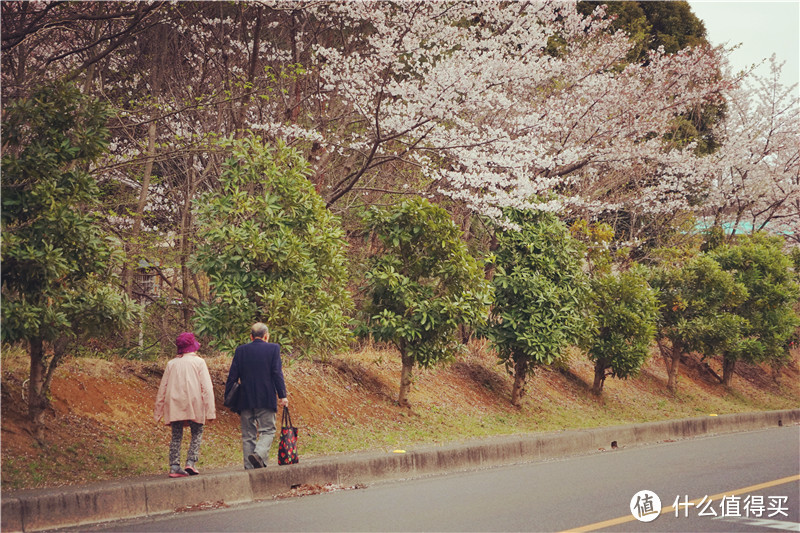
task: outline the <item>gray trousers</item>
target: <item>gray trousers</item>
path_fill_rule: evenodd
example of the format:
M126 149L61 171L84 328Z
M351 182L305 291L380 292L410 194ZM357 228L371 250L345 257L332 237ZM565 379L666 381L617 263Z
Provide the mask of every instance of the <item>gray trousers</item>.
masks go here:
M256 453L266 464L269 450L276 431L276 412L265 408L245 409L240 414L243 460L245 469L250 469L254 468L248 458L250 454Z

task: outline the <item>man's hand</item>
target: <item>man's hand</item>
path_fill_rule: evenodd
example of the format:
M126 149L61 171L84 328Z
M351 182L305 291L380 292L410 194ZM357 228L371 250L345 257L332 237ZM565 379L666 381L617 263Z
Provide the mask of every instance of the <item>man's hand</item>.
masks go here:
M280 398L278 404L284 407L288 407L289 403L288 398Z

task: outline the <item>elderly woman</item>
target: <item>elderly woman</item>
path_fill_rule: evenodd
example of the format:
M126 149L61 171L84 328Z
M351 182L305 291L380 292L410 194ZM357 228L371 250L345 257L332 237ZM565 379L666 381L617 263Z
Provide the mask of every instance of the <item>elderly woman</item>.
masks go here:
M211 379L206 362L195 353L201 347L191 332L183 332L176 338L177 355L167 363L156 398L154 416L156 421L163 417L165 423L171 426L172 438L169 450L170 477L174 478L200 474L196 467L204 426L207 420L216 419L215 403ZM180 453L184 426L190 426L191 438L184 470L180 466Z

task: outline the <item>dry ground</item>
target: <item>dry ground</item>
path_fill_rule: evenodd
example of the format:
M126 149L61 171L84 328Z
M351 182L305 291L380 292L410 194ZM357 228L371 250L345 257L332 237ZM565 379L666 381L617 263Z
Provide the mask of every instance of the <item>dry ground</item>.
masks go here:
M415 369L415 381L410 398L412 409L399 408L396 401L400 369L399 356L393 350L369 347L333 357L326 363L287 359L284 363L293 421L300 429L300 453L301 457L365 450L389 450L493 435L558 430L737 412L800 407L800 375L796 354L793 363L776 374L770 368L740 365L729 390L721 386L711 372L721 372L718 361L702 362L695 355L685 359L676 396L665 391L666 375L661 359L652 356L638 377L626 381L608 379L602 397L596 397L589 391L594 373L590 362L575 352L560 369L541 369L529 380L522 408L513 408L509 401L512 381L485 345L474 341L462 358L431 370ZM24 416L24 381L27 376L27 357L19 350L5 349L2 361L2 491L165 473L169 430L152 418L154 398L168 355L156 362L71 358L58 370L52 385L52 408L47 412L45 441L37 443ZM230 356L218 355L207 358L217 396L217 419L206 426L199 467L203 469L234 468L241 464L238 418L220 404ZM274 463L274 448L269 462Z

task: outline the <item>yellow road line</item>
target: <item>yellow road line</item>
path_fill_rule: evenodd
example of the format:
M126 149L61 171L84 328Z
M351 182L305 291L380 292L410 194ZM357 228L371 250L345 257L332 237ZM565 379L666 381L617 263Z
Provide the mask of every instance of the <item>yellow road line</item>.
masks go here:
M718 494L705 498L708 502L720 500L725 496L735 496L760 490L796 481L800 481L800 475L794 475L763 483L746 487L732 491ZM632 514L629 515L567 530L562 533L576 533L593 531L636 520ZM675 510L674 506L670 506L662 509L660 515L670 513ZM688 502L694 505L703 501L704 498L699 498ZM682 501L681 506L687 503Z

